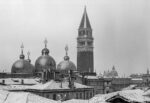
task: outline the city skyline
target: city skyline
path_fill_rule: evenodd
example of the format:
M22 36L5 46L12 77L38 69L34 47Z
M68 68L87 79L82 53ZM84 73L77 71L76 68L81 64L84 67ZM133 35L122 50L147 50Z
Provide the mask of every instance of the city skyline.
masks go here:
M41 55L41 51L44 47L43 39L47 38L48 42L47 46L50 50L50 54L55 60L57 64L62 61L65 54L65 50L66 43L69 47L69 51L68 54L71 60L76 64L77 48L77 42L78 30L84 10L85 4L87 8L87 13L93 30L94 44L94 68L97 73L109 70L111 70L114 64L119 75L135 73L146 73L147 68L150 67L150 47L149 43L150 33L149 26L150 28L150 19L149 21L150 13L150 2L145 0L144 2L139 0L130 2L129 0L125 1L121 0L116 0L115 2L102 0L100 1L97 0L93 2L89 0L82 1L80 0L75 1L71 0L63 0L65 1L57 0L52 0L50 1L46 0L42 1L38 0L34 0L31 2L23 0L6 1L2 0L0 3L0 28L1 26L0 35L0 48L2 49L0 55L0 63L1 71L10 71L13 63L18 59L21 52L20 47L23 41L24 47L24 53L27 60L27 52L30 51L31 55L30 57L32 61L31 63L34 64L36 59Z

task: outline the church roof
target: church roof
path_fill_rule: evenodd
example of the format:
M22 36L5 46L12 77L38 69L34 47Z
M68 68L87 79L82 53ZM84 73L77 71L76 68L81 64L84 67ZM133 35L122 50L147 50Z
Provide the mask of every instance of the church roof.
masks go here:
M87 7L85 7L83 15L81 21L79 28L91 28L91 27L87 13L86 8Z
M16 93L17 92L11 92L0 90L0 103L57 103L57 101L56 101L42 97L31 93L20 92Z
M95 103L97 102L108 101L115 98L119 98L120 97L124 99L133 102L131 101L136 102L140 102L140 103L149 100L147 98L143 96L144 92L145 91L138 89L134 89L136 90L126 90L114 92L107 94L101 94L95 95L91 100L90 98L90 102Z
M57 81L52 80L44 84L40 83L39 83L35 85L29 86L31 85L14 85L6 86L0 89L7 90L26 90L30 89L35 90L57 90L70 89L68 86L69 84L70 83L66 81L62 82L62 85L61 82L57 82ZM74 85L76 89L87 88L92 88L92 87L81 84L74 82Z

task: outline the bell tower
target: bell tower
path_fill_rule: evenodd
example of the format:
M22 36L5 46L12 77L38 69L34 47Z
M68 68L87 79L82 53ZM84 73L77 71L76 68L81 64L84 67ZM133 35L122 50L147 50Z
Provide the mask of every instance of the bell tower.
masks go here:
M77 70L81 73L86 73L84 72L93 73L94 71L94 63L93 59L94 61L93 54L93 43L92 30L89 20L86 9L86 7L85 7L83 15L81 21L78 31L77 44Z

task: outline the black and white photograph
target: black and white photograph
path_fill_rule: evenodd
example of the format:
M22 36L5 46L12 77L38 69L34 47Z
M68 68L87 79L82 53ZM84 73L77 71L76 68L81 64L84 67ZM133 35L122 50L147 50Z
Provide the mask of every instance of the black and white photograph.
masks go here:
M0 103L150 103L150 0L0 0Z

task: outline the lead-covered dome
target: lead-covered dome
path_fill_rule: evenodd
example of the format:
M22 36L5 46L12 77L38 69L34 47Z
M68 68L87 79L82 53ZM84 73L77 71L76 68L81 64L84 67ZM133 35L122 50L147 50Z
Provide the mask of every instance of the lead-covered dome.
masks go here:
M23 53L23 45L21 46L22 50L20 57L20 59L15 62L12 66L11 73L22 73L22 74L26 73L33 74L34 72L34 67L29 61L24 59L25 57Z
M75 71L76 69L76 68L75 64L71 61L68 59L70 59L67 53L68 49L68 47L65 48L66 52L66 56L64 57L64 61L61 61L57 66L57 70L60 71L67 71L71 70Z
M75 72L76 68L75 64L71 61L69 59L70 58L65 56L64 59L64 61L60 62L57 66L57 70L74 70ZM68 59L66 59L67 57Z
M33 74L34 72L34 66L27 61L28 60L21 59L19 60L17 60L13 65L11 71L11 73L26 73Z
M49 51L46 44L47 44L47 40L45 40L45 47L42 51L42 55L39 57L37 59L35 63L35 72L42 72L44 68L45 69L50 71L51 70L55 70L56 68L56 63L54 59L52 59L54 58L49 55Z

